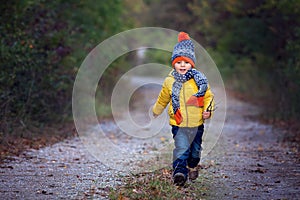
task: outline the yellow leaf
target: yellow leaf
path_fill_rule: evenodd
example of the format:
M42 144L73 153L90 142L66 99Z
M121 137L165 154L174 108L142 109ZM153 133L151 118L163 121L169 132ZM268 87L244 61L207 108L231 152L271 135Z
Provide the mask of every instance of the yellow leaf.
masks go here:
M166 140L166 138L164 137L162 137L160 138L161 142L165 142Z
M263 145L259 145L257 149L259 151L263 151L265 149L261 146Z

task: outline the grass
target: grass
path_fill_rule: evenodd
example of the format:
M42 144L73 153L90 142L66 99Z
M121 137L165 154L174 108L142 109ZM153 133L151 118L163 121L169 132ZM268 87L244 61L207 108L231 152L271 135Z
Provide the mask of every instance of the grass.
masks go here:
M193 182L188 181L184 187L180 187L173 185L172 178L172 170L168 168L164 168L150 173L145 173L128 176L124 178L124 185L118 187L110 192L109 198L113 200L133 200L137 199L141 200L145 200L149 199L154 200L161 200L166 199L170 200L185 199L189 200L205 198L208 194L208 189L209 187L206 180L207 178L204 176L197 177L199 178Z

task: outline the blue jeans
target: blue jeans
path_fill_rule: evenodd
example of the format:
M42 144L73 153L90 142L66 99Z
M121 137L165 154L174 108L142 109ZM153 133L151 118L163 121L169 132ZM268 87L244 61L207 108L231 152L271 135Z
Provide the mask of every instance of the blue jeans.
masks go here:
M204 125L201 125L201 126L193 128L183 127L172 126L172 130L173 136L175 143L175 147L173 151L173 165L174 175L179 172L184 174L187 178L188 171L187 166L191 168L193 168L197 166L200 161L200 155L202 140L202 138L204 130Z

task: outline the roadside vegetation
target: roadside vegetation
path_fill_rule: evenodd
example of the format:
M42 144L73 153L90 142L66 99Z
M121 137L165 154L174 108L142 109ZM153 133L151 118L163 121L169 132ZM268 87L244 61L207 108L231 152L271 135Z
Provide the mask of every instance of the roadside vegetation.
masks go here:
M111 190L109 197L110 199L117 200L149 199L154 199L161 200L166 199L170 200L185 199L195 199L204 198L209 195L210 185L210 181L208 178L208 174L201 174L199 178L192 182L188 182L184 187L174 186L172 182L172 170L169 168L162 168L164 169L157 170L152 173L147 173L134 175L124 178L125 185L117 187L116 189Z
M93 1L65 1L61 0L53 1L44 0L40 1L33 1L27 0L21 1L13 0L0 3L0 14L1 46L0 63L1 67L0 76L0 143L1 157L11 154L17 154L28 148L38 148L61 140L67 137L74 136L75 132L72 120L71 106L72 100L72 87L78 70L85 57L95 46L108 37L128 28L129 23L122 22L123 8L120 0L105 0L98 4ZM116 72L121 73L126 67L118 61L111 66L109 71L104 74L102 83L110 82L111 84L103 84L107 92L114 83ZM106 102L99 102L101 107L107 110Z

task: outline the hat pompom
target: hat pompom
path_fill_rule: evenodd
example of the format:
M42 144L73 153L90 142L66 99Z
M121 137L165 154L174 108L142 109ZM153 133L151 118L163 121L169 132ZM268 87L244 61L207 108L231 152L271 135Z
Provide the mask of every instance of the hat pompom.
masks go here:
M180 42L184 40L190 40L190 38L188 34L184 32L180 32L178 35L178 42Z

